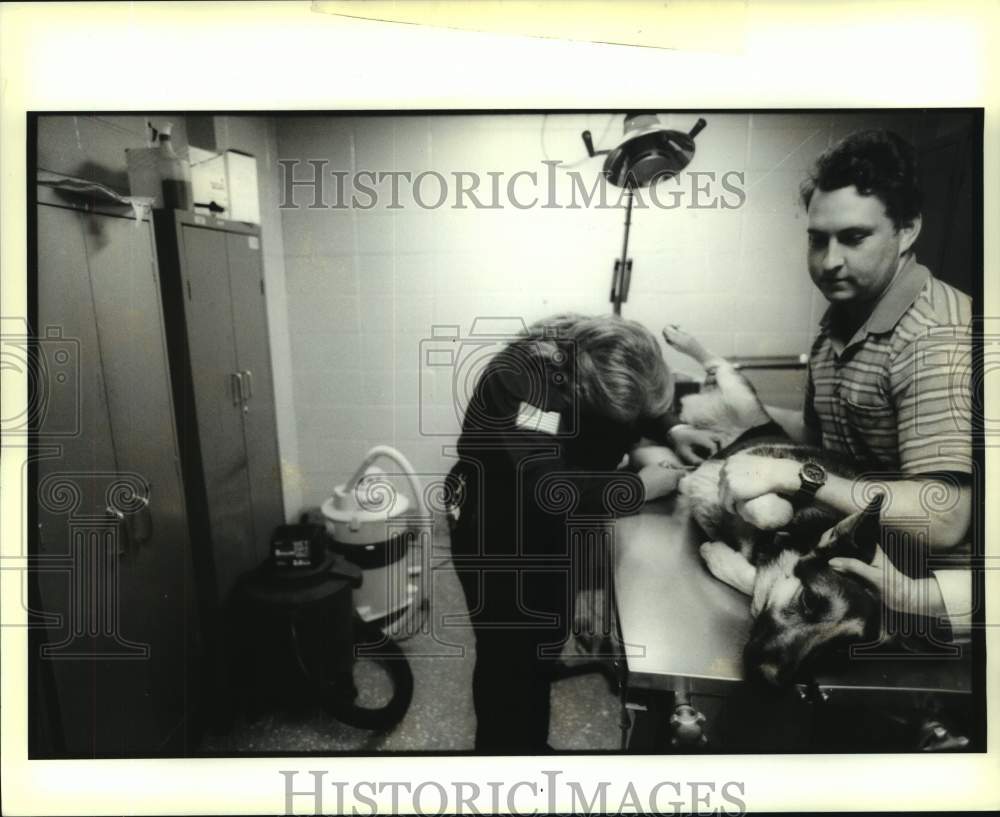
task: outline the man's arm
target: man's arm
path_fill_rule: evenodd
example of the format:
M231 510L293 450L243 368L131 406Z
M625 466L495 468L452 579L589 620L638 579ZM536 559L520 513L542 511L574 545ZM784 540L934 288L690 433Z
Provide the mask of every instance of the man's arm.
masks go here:
M784 430L795 442L808 445L818 445L820 441L820 436L815 428L811 427L806 421L803 411L794 409L781 408L769 405L764 407L767 412Z
M931 548L947 549L963 541L970 523L972 507L971 470L971 400L970 337L967 325L934 327L915 340L890 369L890 385L896 410L897 438L902 474L899 480L866 484L865 480L829 475L814 499L846 515L860 510L873 491L882 490L889 494L882 515L884 522L903 531L913 529L914 520L928 522ZM737 504L772 492L791 497L800 488L798 461L736 455L727 461L720 479L720 497L734 511ZM809 375L804 410L799 420L787 418L789 435L800 441L796 433L818 434L819 424L813 406L814 386ZM774 419L785 427L778 415L786 416L789 412L774 408Z
M930 476L875 483L828 474L826 482L815 495L815 500L846 515L860 510L874 491L882 490L888 494L881 519L886 526L912 531L915 520L927 520L929 524L929 540L933 549L947 549L963 541L971 519L972 503L971 483L960 474L951 479ZM796 460L737 454L727 460L720 477L720 497L727 508L734 511L737 504L767 494L775 493L791 498L801 487L799 475L801 464Z
M970 633L972 622L972 571L965 569L934 571L928 579L913 579L898 571L887 558L881 548L877 548L871 565L854 558L840 557L831 558L829 564L833 569L859 576L878 588L884 602L889 608L906 613L912 613L933 618L946 617L951 627L953 639L966 639Z
M861 497L871 496L872 492L884 486L888 502L883 506L882 521L889 527L912 531L915 520L926 519L929 527L928 538L932 550L951 548L964 540L971 520L972 503L970 483L963 480L948 481L937 478L908 479L872 485L861 479L853 480L829 474L826 484L816 493L816 500L844 513L855 513L859 508ZM795 491L800 482L796 468Z
M971 574L969 570L946 571L925 579L914 579L899 571L886 556L881 547L876 547L874 557L870 565L856 558L834 557L829 562L830 567L838 571L850 573L864 579L879 589L883 603L891 609L910 614L915 614L933 618L947 616L955 631L967 630L965 618L961 613L968 609L972 590Z

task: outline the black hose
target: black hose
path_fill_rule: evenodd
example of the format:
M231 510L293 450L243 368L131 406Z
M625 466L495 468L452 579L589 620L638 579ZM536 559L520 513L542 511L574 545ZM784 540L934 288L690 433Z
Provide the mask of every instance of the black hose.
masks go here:
M355 615L354 622L354 648L378 644L378 653L367 657L356 649L352 663L361 660L375 661L387 672L393 684L393 694L388 702L379 707L362 707L355 702L357 692L352 682L337 684L324 679L318 679L304 662L294 618L288 619L296 661L304 676L322 690L324 708L341 722L362 729L385 731L395 726L405 715L412 700L414 682L411 668L404 652L394 640L386 637L379 627L366 623Z

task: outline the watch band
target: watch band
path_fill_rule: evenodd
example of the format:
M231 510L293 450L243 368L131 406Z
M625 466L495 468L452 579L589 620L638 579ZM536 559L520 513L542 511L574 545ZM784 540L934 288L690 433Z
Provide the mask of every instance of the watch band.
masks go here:
M826 482L826 470L818 463L812 460L808 460L801 465L799 473L800 487L793 498L793 507L798 508L806 506L813 501L818 491Z

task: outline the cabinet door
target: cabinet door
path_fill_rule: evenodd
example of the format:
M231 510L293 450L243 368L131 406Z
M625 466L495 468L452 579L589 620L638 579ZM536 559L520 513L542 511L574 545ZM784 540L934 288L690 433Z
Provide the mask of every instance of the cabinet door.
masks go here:
M187 289L186 317L202 464L207 495L214 561L220 599L225 599L239 574L255 566L258 561L254 540L247 457L241 421L241 401L235 376L238 368L233 329L233 313L229 282L226 234L218 230L184 225L181 229L183 272Z
M32 656L38 672L51 677L50 719L60 725L63 747L51 747L70 756L124 756L146 753L162 742L149 683L150 632L145 629L142 608L132 604L138 581L133 563L123 549L122 528L106 509L117 504L122 477L117 464L84 237L84 215L69 209L38 205L38 335L43 367L44 411L40 412L37 438L40 454L37 471L38 568L36 575L42 614L58 618L47 631L39 654Z
M242 372L248 392L243 419L258 560L266 557L273 529L284 521L280 458L277 443L276 417L260 244L258 237L229 233L227 242L238 368Z
M148 488L148 505L132 514L126 529L130 581L122 586L122 611L150 644L149 671L145 692L155 703L159 736L180 738L193 681L190 670L198 653L197 624L188 526L173 415L160 294L149 223L107 216L93 218L85 236L116 459L120 473L137 475Z

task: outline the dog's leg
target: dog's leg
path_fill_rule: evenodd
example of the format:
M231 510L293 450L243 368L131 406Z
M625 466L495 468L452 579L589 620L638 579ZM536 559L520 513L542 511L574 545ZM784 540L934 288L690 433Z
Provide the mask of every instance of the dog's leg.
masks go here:
M734 438L747 429L770 422L771 418L748 380L731 364L723 358L708 350L695 338L675 325L667 325L662 331L663 337L670 346L692 357L706 369L705 387L713 385L717 388L708 390L709 394L686 395L683 402L682 421L704 428L709 428L719 432L725 438ZM721 401L716 391L722 393Z
M706 369L725 362L723 358L709 351L694 337L674 324L663 327L662 333L665 340L671 347L691 357Z
M712 574L718 579L748 596L752 596L756 573L756 568L741 554L725 543L720 541L707 541L700 546L700 554Z

